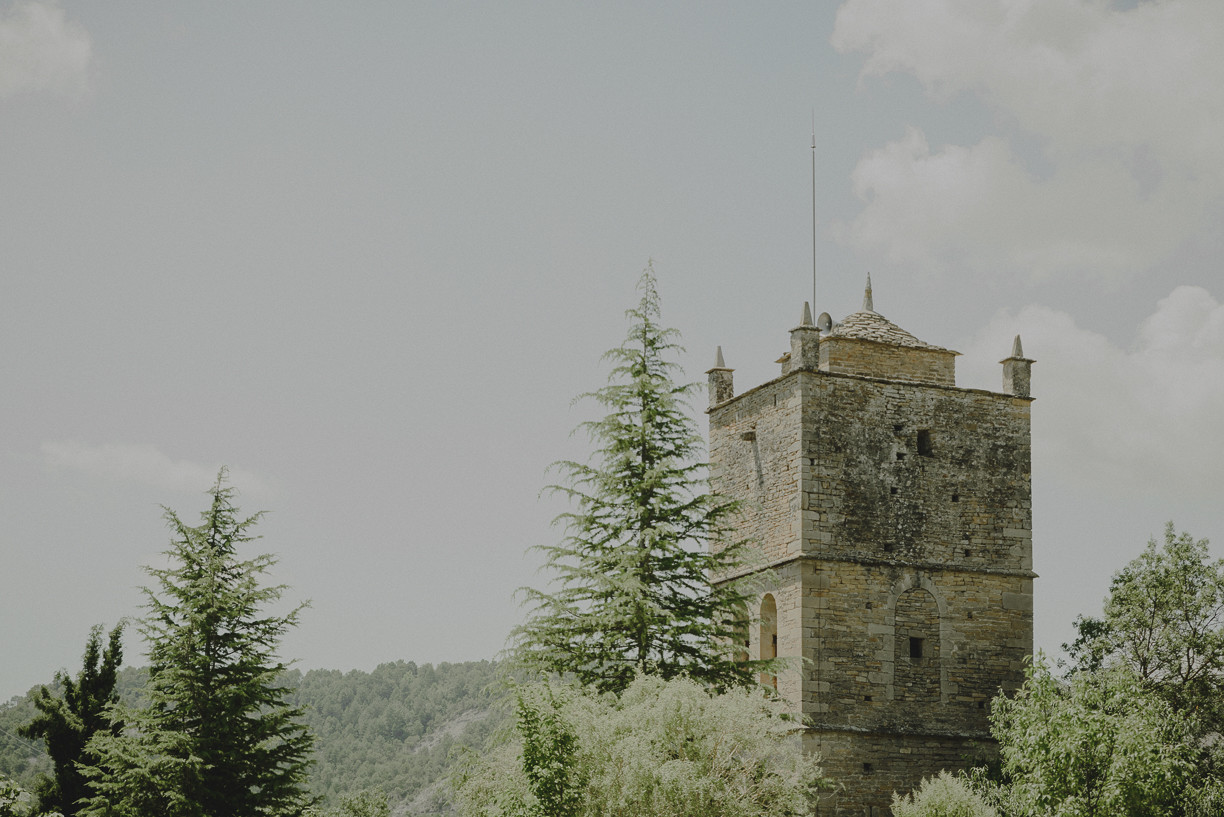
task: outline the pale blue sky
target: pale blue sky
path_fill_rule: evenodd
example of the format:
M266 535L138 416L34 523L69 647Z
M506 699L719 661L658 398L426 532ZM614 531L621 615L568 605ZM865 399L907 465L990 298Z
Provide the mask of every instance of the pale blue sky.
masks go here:
M0 425L0 619L3 623L0 699L76 666L90 625L138 613L141 572L167 545L160 504L193 518L220 463L229 464L245 510L267 509L262 545L282 558L275 577L314 602L283 651L306 667L368 668L387 660L447 661L494 657L519 615L513 588L542 580L528 546L556 539L547 522L561 507L536 499L550 461L584 454L569 430L586 415L570 399L603 383L602 352L620 341L638 273L653 257L667 320L684 334L688 376L699 380L720 343L741 390L768 379L811 290L811 125L817 127L817 309L840 317L857 309L869 269L878 311L925 340L959 350L960 384L993 389L1017 331L1034 366L1034 503L1038 646L1056 650L1078 612L1097 612L1110 576L1169 520L1224 545L1219 498L1224 437L1224 140L1224 6L1212 0L1113 4L1097 0L1019 2L671 3L16 3L0 0L0 363L6 422ZM128 659L144 660L133 636Z

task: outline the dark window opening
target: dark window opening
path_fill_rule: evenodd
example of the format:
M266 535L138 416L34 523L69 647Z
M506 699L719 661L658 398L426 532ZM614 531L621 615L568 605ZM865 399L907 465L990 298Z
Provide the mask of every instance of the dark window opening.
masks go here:
M896 455L896 461L900 461L904 460L905 456L906 455L902 452L897 452Z
M873 603L869 601L870 602L866 602L865 609L873 609Z
M919 455L928 457L933 455L931 431L927 429L920 429L917 433L917 447Z
M872 773L873 769L872 763L867 762L862 763L864 773Z
M967 559L968 558L972 556L972 550L967 548L965 549L964 550L964 555Z
M873 701L873 696L871 695L866 695L865 694L864 699L865 702L869 702Z
M954 493L951 498L952 503L958 503L959 501L959 494Z
M912 659L921 659L923 656L924 639L919 637L909 637L909 657Z
M883 545L883 550L887 552L891 552L893 550L893 546L891 543L887 543Z
M890 490L890 495L897 495L898 491L898 487L891 487Z
M899 424L897 424L893 426L894 430L894 433L900 434L903 430L903 425Z

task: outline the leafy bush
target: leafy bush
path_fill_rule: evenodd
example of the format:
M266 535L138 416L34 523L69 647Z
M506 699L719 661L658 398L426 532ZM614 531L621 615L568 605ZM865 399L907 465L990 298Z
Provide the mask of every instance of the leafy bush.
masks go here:
M903 796L895 794L891 806L894 817L999 817L998 811L973 790L964 778L943 771L936 777L924 779L917 790Z
M640 676L618 698L564 686L537 686L521 690L517 735L482 759L472 755L457 779L458 811L467 817L516 817L543 814L559 805L566 814L629 817L646 814L658 817L746 817L809 814L814 793L824 784L817 757L801 751L794 721L784 715L781 702L768 698L762 690L737 690L715 695L689 679Z

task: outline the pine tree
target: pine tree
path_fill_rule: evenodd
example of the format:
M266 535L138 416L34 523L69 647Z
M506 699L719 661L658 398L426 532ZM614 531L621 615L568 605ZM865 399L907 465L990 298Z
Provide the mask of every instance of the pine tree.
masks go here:
M576 508L554 520L566 533L560 544L539 547L554 578L555 592L522 588L531 609L527 622L515 631L513 653L519 664L544 672L571 673L582 684L619 692L627 687L639 670L669 678L682 674L719 689L750 684L761 663L736 660L746 626L746 587L735 581L711 583L711 577L729 575L746 560L746 542L728 540L729 522L739 505L706 492L705 465L698 460L704 444L688 412L688 397L696 384L678 385L672 377L680 367L668 357L680 351L677 330L661 327L659 299L653 270L649 266L639 280L640 304L626 313L631 325L626 341L603 356L614 364L606 387L580 397L594 399L608 414L581 426L596 447L590 463L563 461L553 465L564 479L545 490L565 495Z
M118 733L123 725L111 723L106 710L118 701L116 689L117 674L122 662L122 633L124 624L120 623L110 633L104 650L102 644L102 628L100 624L92 629L88 638L81 671L75 680L58 672L55 681L61 692L56 696L44 685L33 694L33 702L39 713L18 731L26 738L43 738L54 766L54 778L43 777L35 783L36 813L57 812L68 817L77 815L79 801L95 794L77 765L86 761L85 749L92 735L105 729Z
M122 734L101 733L90 745L98 760L88 773L97 792L84 814L105 817L244 817L299 814L310 802L305 783L314 740L301 721L301 711L287 703L291 690L281 683L286 666L275 656L279 640L297 621L301 606L280 617L264 611L282 596L284 586L264 586L260 579L276 561L268 554L241 561L237 549L255 539L249 532L262 514L240 519L223 469L210 492L212 501L199 526L190 527L168 508L164 514L173 534L168 568L146 568L160 589L145 588L147 600L142 629L149 646L148 706L133 710L115 709L115 717L127 722Z

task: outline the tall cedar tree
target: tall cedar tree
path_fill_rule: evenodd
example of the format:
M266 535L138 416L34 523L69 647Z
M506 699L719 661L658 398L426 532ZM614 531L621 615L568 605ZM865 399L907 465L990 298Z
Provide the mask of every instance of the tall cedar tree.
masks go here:
M298 814L312 801L305 791L314 738L301 722L302 711L287 702L291 691L281 682L286 666L275 657L278 641L297 622L301 606L281 617L264 612L281 597L285 586L264 586L260 580L276 560L267 554L240 561L237 549L257 538L248 533L263 514L240 519L223 469L209 493L213 499L199 526L188 526L169 508L164 515L173 533L168 569L145 568L160 586L160 593L145 587L147 613L141 627L149 647L148 706L133 710L115 709L115 717L127 723L122 734L101 733L90 743L98 761L88 772L97 793L83 813L92 817L249 817Z
M110 632L105 649L102 645L103 628L100 624L92 629L88 638L81 671L75 680L62 673L56 673L55 685L60 688L60 695L55 695L44 685L33 694L33 703L38 711L32 720L17 731L26 738L43 738L53 764L54 777L43 776L35 783L36 813L58 812L66 817L74 817L79 811L78 801L96 794L77 766L86 761L85 750L91 736L104 729L118 734L123 724L111 722L106 709L119 700L116 690L117 673L122 663L122 633L124 624L120 623Z
M522 588L531 613L514 635L514 658L529 669L571 674L582 684L620 693L633 681L638 669L667 678L683 675L719 689L751 684L761 662L736 661L746 627L747 589L741 581L711 583L710 577L729 575L746 562L747 543L729 540L729 522L740 506L706 490L703 442L689 414L688 397L696 384L678 385L672 376L680 367L666 358L682 350L677 343L678 331L660 326L660 304L652 268L648 267L639 281L640 304L626 313L631 325L626 341L603 356L614 364L607 385L578 399L592 398L609 412L603 418L580 425L596 448L590 464L567 461L553 463L564 482L544 489L567 497L576 508L553 521L567 532L559 545L541 546L556 592Z

